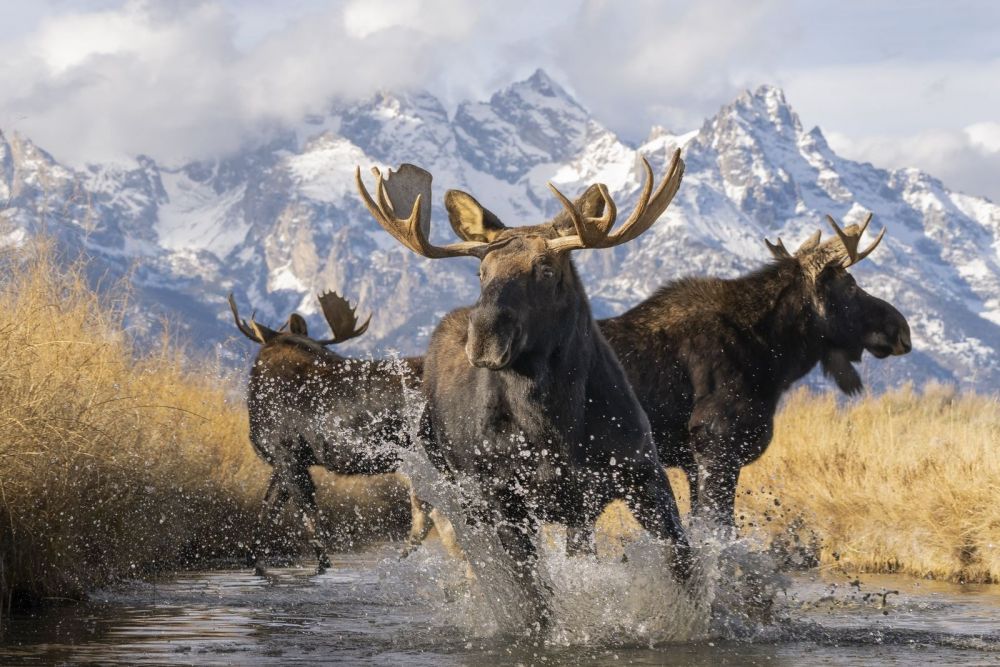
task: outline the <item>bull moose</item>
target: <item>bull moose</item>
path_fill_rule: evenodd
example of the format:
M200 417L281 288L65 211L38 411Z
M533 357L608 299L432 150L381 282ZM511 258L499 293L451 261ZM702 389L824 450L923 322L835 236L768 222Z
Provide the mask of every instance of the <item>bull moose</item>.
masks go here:
M592 317L589 302L569 253L577 249L614 247L640 236L662 215L680 186L684 165L677 150L665 179L653 192L653 173L645 159L646 180L639 202L627 221L614 231L617 209L604 184L593 185L574 203L549 184L565 210L548 223L510 229L466 192L450 190L444 201L453 229L465 241L438 247L429 241L431 174L408 163L384 177L377 168L374 199L356 171L357 187L368 209L379 225L410 250L427 258L468 257L478 258L481 290L477 304L449 312L434 331L425 358L423 388L427 403L421 422L429 458L444 473L471 483L479 498L464 507L466 521L494 530L525 588L535 620L544 626L549 616L546 588L538 574L535 538L541 520L588 527L612 499L624 499L644 529L668 542L675 577L687 581L691 570L691 553L671 489L651 437L650 425L614 353Z
M868 248L859 252L859 243L872 217L870 213L862 224L842 229L831 216L826 217L836 236L822 243L819 230L791 254L780 239L775 244L765 241L775 261L761 269L737 279L687 278L666 285L645 301L620 316L599 321L600 329L616 352L651 423L662 463L683 469L689 481L693 508L723 526L734 528L734 497L741 468L761 457L772 439L774 417L780 397L790 386L818 364L846 395L861 392L863 382L853 365L866 350L878 359L911 351L909 324L894 306L861 290L848 269L869 255L882 240L885 228Z
M249 323L240 318L234 298L229 296L230 307L238 329L248 338L261 345L250 372L248 394L250 438L256 453L273 468L258 522L258 531L272 524L289 498L294 499L321 570L329 566L309 466L318 465L342 475L375 475L397 471L399 446L408 446L404 390L417 388L422 367L421 359L371 360L346 358L326 348L330 345L342 343L365 333L371 317L359 327L356 312L343 297L332 291L319 296L322 310L334 337L321 340L310 339L305 319L294 313L280 330L273 330L251 318ZM417 546L431 529L430 506L416 498L411 489L411 528L407 549ZM258 574L264 572L264 559L258 535L251 554Z

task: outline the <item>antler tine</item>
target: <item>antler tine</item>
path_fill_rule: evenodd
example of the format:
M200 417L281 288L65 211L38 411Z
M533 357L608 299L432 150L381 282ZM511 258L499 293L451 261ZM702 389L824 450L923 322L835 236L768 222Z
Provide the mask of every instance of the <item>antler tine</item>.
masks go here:
M884 226L876 238L874 242L870 244L868 248L862 252L858 253L857 258L854 262L855 263L859 262L868 256L879 244L882 240L886 232L886 228Z
M795 255L800 255L804 253L809 252L816 248L820 242L822 234L821 230L817 230L802 243L796 251Z
M605 212L601 219L583 218L568 199L550 183L549 186L569 213L577 230L577 235L548 240L549 247L555 251L583 248L607 248L630 241L649 229L666 209L679 188L684 169L679 149L674 153L667 176L653 193L653 171L647 160L643 156L642 161L645 177L642 190L635 209L623 225L613 232L609 232L617 217L617 209L604 184L597 184L605 203Z
M873 212L869 212L860 227L860 229L857 235L859 239L863 236L871 221L873 217Z
M356 312L357 306L351 307L349 301L334 291L328 291L318 296L323 312L333 334L333 338L317 341L321 344L326 345L337 343L341 343L364 334L371 322L371 313L361 327L357 327L357 317Z
M786 248L783 243L782 239L778 237L777 242L773 244L765 237L764 241L772 256L778 259L785 259L793 257L791 254Z
M228 302L236 325L239 331L252 340L262 343L263 339L258 337L254 329L244 320L240 318L233 293L228 294ZM251 315L251 322L253 319L253 315Z
M437 247L429 241L421 224L422 201L423 195L417 194L408 218L402 219L397 217L393 203L389 197L384 178L378 168L373 168L372 172L376 177L376 195L379 201L375 201L367 190L362 179L360 167L357 167L355 175L356 186L368 210L378 223L399 242L414 252L422 256L434 259L438 258L464 256L477 256L488 244L480 242L460 242Z
M869 212L861 226L853 226L856 230L846 231L840 228L835 219L831 215L826 216L827 221L834 230L843 245L847 255L842 265L846 268L859 262L870 254L880 243L886 231L884 227L875 240L867 249L859 253L858 248L863 234L873 217L873 213Z
M609 240L615 245L629 241L639 236L652 226L668 207L679 188L684 171L684 163L680 156L681 152L678 148L673 155L667 175L653 194L649 195L653 181L653 172L647 160L643 156L642 160L646 174L646 182L640 202L626 221L617 231L610 235Z

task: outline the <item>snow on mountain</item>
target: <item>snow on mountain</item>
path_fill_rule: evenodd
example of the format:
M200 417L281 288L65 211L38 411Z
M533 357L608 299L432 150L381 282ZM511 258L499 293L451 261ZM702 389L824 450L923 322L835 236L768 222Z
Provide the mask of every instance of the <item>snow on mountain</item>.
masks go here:
M129 275L137 294L131 324L140 338L164 314L177 323L196 351L219 345L225 354L244 357L248 347L236 339L223 297L232 289L243 308L276 325L297 309L322 331L315 293L332 287L374 314L369 334L348 344L351 351L420 353L437 320L451 308L473 302L478 292L475 260L430 261L412 255L376 226L359 201L353 186L354 168L417 163L434 173L433 235L440 240L450 237L441 200L447 188L467 189L510 225L538 223L560 210L545 184L549 180L570 195L597 181L606 183L623 212L634 203L641 182L640 155L648 158L659 176L675 147L682 147L688 170L677 198L662 220L636 242L610 250L575 253L598 315L614 315L645 297L666 280L689 274L737 275L768 260L762 238L782 236L790 248L824 225L825 213L851 223L873 210L874 228L889 227L883 246L853 272L867 290L892 302L910 319L916 351L905 358L866 363L864 374L874 387L935 378L990 392L1000 388L1000 207L985 199L954 192L933 177L915 170L889 171L837 157L818 128L806 130L780 90L767 85L744 93L695 130L678 135L657 127L640 146L630 146L605 127L541 70L480 102L465 102L452 115L430 94L384 92L363 103L335 104L326 116L314 116L263 145L215 160L168 168L142 156L127 165L95 165L74 172L22 137L0 136L0 243L18 243L42 230L55 233L67 248L84 248L91 257L94 275Z

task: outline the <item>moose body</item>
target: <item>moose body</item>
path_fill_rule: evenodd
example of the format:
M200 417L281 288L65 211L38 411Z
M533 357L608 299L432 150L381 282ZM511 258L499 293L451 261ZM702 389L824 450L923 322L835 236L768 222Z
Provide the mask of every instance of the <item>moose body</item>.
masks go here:
M309 337L304 320L296 314L290 318L287 331L273 331L252 320L250 325L240 320L234 302L230 302L238 326L245 335L262 345L251 368L248 387L248 407L251 443L259 456L273 468L258 522L261 530L273 524L286 502L292 498L302 514L305 528L322 568L327 562L310 467L318 465L341 475L375 475L395 472L400 465L399 449L410 445L405 414L406 389L417 390L422 369L421 358L373 360L346 358L326 348L325 343L339 342L363 333L367 325L355 330L356 320L343 299L331 293L319 297L336 336L332 341L318 341ZM411 494L412 521L409 546L419 545L431 527L430 507ZM252 555L258 571L263 571L263 556L256 547Z
M425 257L473 256L480 260L481 292L477 304L448 313L434 332L425 359L423 389L428 402L421 423L430 460L447 475L472 483L478 497L466 498L466 521L495 531L532 601L534 617L544 626L548 615L545 585L537 576L535 538L540 521L557 521L572 527L590 525L611 499L623 498L645 529L672 544L674 573L683 581L689 576L690 552L674 499L651 438L650 426L621 366L593 319L584 289L567 251L587 247L609 247L636 238L660 216L677 190L684 167L677 153L664 183L652 194L652 173L646 162L647 186L634 214L612 234L616 211L604 185L593 186L574 204L557 193L567 211L547 224L509 229L468 194L450 190L445 197L451 225L466 242L439 247L429 243L429 216L420 205L430 197L430 174L407 164L384 180L377 170L376 201L366 192L358 172L358 188L375 219L400 242ZM589 550L591 543L571 540L570 549ZM409 219L398 218L396 212L410 210Z
M857 244L871 217L860 227L853 225L843 231L830 219L838 236L820 245L817 233L792 256L781 243L769 246L776 259L772 264L738 279L688 278L671 283L623 315L600 321L601 330L614 348L651 423L661 460L665 465L683 468L689 481L693 507L724 526L734 526L734 500L740 469L762 456L772 438L774 417L782 394L819 363L845 393L854 394L863 388L854 366L865 350L879 358L911 351L908 323L893 306L864 292L846 269L873 250L882 236L863 253L857 252Z

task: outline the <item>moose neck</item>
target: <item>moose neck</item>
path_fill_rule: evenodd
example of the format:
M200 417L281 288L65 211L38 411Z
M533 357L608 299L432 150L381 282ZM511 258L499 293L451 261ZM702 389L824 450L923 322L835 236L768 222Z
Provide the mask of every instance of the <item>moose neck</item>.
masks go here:
M807 277L796 260L783 260L762 270L738 280L745 282L741 291L748 296L745 312L750 318L747 323L756 336L766 343L772 360L770 384L781 392L811 370L820 360L823 352L822 339Z
M562 308L554 309L546 322L536 323L541 333L510 367L510 371L522 376L557 382L565 382L567 368L579 369L579 359L589 357L590 347L594 344L592 332L594 325L589 303L575 268L571 266L568 278L570 282L570 294Z

